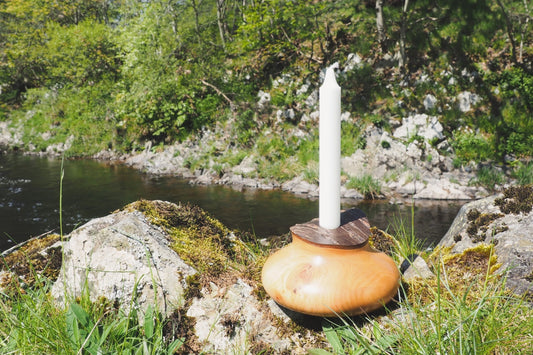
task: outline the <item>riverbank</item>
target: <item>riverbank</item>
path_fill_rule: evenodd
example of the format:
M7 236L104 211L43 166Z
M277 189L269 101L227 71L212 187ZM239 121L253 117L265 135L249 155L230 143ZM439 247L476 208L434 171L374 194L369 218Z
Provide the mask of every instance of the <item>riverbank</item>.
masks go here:
M456 165L453 150L444 135L436 117L420 114L405 118L389 132L375 125L368 125L358 139L365 142L364 147L353 149L353 154L342 157L341 197L348 200L371 198L387 199L392 203L401 203L406 200L459 200L466 201L482 198L513 183L512 169L503 165L479 164ZM89 158L113 164L123 164L148 174L184 177L192 184L207 185L213 184L230 186L237 189L278 189L310 198L318 198L318 161L310 158L304 167L296 156L276 156L276 141L291 142L297 137L299 142L315 139L316 132L296 127L289 130L267 131L257 140L264 140L264 147L247 149L235 147L232 135L232 122L217 125L212 131L206 129L182 142L166 145L153 146L150 141L145 142L143 149L126 153L109 150L102 151ZM21 127L17 127L8 122L0 122L0 147L7 149L18 149L23 146L21 139ZM64 143L50 145L44 150L39 151L30 145L24 150L24 154L35 154L41 156L60 156L71 147L68 138ZM317 148L300 144L294 150L300 155L314 155ZM343 120L350 121L349 114L345 114ZM311 114L315 121L318 116ZM268 151L266 159L264 150ZM485 177L479 174L485 172Z
M439 148L432 147L428 142L434 135L442 135L442 132L435 128L424 137L406 144L400 132L408 126L415 126L416 132L429 131L428 126L434 124L433 119L426 115L418 115L405 120L404 124L397 127L394 137L376 126L369 126L363 134L366 143L365 148L356 150L353 154L342 158L342 178L341 197L345 199L383 198L395 203L400 203L405 200L473 200L486 196L491 192L478 180L477 166L466 166L454 167L452 150L446 155L440 154L439 150L450 148L445 139L439 144ZM214 184L231 186L238 189L279 189L310 198L318 198L318 161L310 163L312 171L306 170L295 176L280 178L274 175L266 177L260 175L259 170L265 170L261 156L255 151L242 151L233 147L229 138L222 129L218 131L204 131L200 137L169 146L153 148L150 143L146 144L144 150L127 154L120 154L110 151L101 152L93 157L95 159L122 163L149 174L162 175L176 175L189 179L191 184L209 185ZM490 187L490 191L496 191L512 181L504 168L499 168L501 172L501 185L494 184ZM297 132L278 132L282 139L290 140ZM298 165L298 161L290 159L284 162L289 168L291 164ZM208 159L203 165L196 162ZM238 156L236 161L230 162L234 156ZM212 156L206 157L206 152L211 152ZM271 162L273 166L279 162Z

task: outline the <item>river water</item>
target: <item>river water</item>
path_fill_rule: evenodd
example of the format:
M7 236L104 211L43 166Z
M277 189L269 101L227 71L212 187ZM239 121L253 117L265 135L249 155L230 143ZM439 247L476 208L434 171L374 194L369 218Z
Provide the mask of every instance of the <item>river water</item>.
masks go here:
M240 190L223 186L192 186L184 179L173 177L158 177L147 175L122 165L111 165L89 160L64 160L63 194L60 195L61 160L0 152L0 251L7 249L17 243L49 231L59 232L60 221L59 204L61 196L63 208L63 233L68 233L92 218L104 216L138 199L159 199L174 202L190 203L198 205L230 228L254 232L258 238L287 234L291 225L306 222L318 216L318 201L299 197L282 191ZM436 244L448 229L462 204L458 202L417 201L413 204L392 205L384 201L350 201L343 203L342 208L357 207L366 213L372 225L393 232L403 223L404 228L410 231L412 211L414 211L414 229L417 236L428 246Z

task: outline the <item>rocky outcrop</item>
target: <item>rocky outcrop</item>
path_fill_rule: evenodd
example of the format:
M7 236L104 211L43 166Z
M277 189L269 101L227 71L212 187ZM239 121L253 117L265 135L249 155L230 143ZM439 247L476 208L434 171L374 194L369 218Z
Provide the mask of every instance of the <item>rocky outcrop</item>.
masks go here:
M309 342L314 341L314 337L305 334L291 339L291 333L284 333L280 328L287 327L288 318L275 304L269 304L262 295L257 282L248 275L255 269L253 265L244 266L234 261L249 253L234 234L197 207L178 205L162 201L140 201L108 216L94 219L77 229L65 238L63 264L51 293L59 305L67 304L85 292L94 301L104 298L127 310L133 307L139 312L140 321L150 304L163 314L169 316L176 312L188 319L187 324L194 329L188 333L187 346L195 351L215 354L238 353L286 353L305 346Z
M372 126L368 127L364 134L366 145L364 149L360 149L350 156L342 158L342 169L348 176L358 178L365 176L371 176L381 182L385 195L421 199L456 200L471 200L487 196L488 192L484 188L470 186L470 182L475 176L474 172L468 172L454 168L451 156L441 154L440 151L452 150L450 146L444 137L442 127L436 117L425 114L417 114L403 119L401 124L394 129L392 135L381 128Z
M451 248L450 252L458 254L484 243L494 245L494 251L498 261L501 265L500 270L506 274L508 287L519 295L526 294L533 297L533 186L513 187L504 190L503 194L492 196L476 201L465 204L461 209L449 230L437 246Z

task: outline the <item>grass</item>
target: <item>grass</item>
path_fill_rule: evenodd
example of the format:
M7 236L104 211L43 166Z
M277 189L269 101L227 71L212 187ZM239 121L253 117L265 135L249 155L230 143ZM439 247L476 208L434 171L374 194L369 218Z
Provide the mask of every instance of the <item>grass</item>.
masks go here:
M108 353L129 354L172 354L183 343L183 339L169 339L165 333L166 322L158 311L150 307L141 321L134 307L127 315L104 299L94 302L90 302L88 294L70 302L66 309L57 306L49 294L50 280L41 279L35 286L27 289L17 288L17 292L10 294L0 294L0 354L104 354Z
M355 189L364 195L365 199L373 199L377 198L381 193L381 186L380 182L376 179L375 179L370 175L366 174L360 177L353 177L346 183L346 187L349 188Z
M525 302L523 298L510 293L505 287L506 281L497 271L499 267L491 245L482 245L457 255L450 255L446 249L436 249L430 254L424 256L435 276L428 279L416 279L402 284L395 309L386 316L371 316L352 318L341 318L323 323L323 330L329 344L328 349L311 349L310 354L316 355L339 354L516 354L529 354L533 352L533 324L531 320L531 305ZM401 232L396 236L397 244L396 257L412 253L414 236L409 236L405 228L397 228Z
M470 183L471 184L485 187L490 191L495 191L496 187L505 183L506 180L505 175L502 171L494 167L484 166L477 171L476 176Z
M412 220L410 225L397 218L392 225L394 235L389 250L397 263L414 254L422 256L436 277L402 282L398 297L386 314L323 321L323 333L327 342L323 348L308 350L313 355L340 354L525 354L533 352L533 324L531 320L531 305L506 290L504 277L497 273L499 266L491 245L481 245L454 256L446 249L438 248L431 252L420 252L422 246L415 236ZM27 253L21 252L27 262L32 281L13 276L9 287L0 290L0 353L107 354L172 354L183 347L186 339L170 330L174 318L165 319L156 308L148 308L144 314L138 313L135 298L130 301L129 313L103 298L91 301L87 292L74 299L70 298L63 307L56 304L49 293L54 277L45 271L52 265L38 263ZM226 245L224 240L216 236L228 234L225 227L205 214L186 209L179 214L174 210L140 201L136 205L156 223L170 230L183 249L179 252L199 269L202 264L208 266L201 274L216 277L231 269L257 282L266 252L249 240L238 245ZM198 248L197 240L185 243L189 229L199 230L201 236L214 235ZM8 258L0 260L5 270ZM60 191L63 179L63 168L61 172ZM203 282L198 278L196 289ZM192 280L188 289L194 289ZM411 220L415 214L411 209Z

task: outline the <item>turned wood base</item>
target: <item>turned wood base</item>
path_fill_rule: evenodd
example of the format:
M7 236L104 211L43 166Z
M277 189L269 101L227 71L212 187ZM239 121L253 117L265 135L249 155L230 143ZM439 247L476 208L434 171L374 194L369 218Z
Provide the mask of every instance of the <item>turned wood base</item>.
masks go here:
M340 227L335 230L325 230L319 227L316 220L304 224L291 227L292 242L269 257L263 267L262 276L263 285L268 294L279 304L291 310L310 315L327 317L331 316L354 315L372 311L382 307L395 296L398 290L400 275L397 266L390 257L371 248L367 243L370 232L368 221L360 210L350 210L342 213L345 218Z

